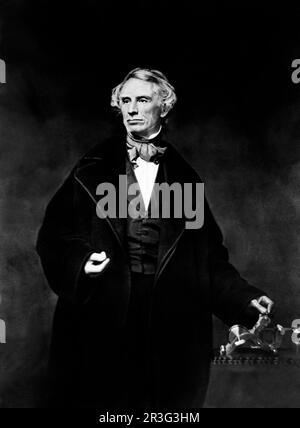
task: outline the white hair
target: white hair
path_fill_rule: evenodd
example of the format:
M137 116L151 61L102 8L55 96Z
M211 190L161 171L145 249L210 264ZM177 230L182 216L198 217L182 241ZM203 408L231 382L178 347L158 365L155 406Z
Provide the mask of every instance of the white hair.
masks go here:
M172 108L173 108L177 100L174 87L171 85L165 75L161 72L157 70L148 69L140 68L136 68L129 72L123 81L112 90L111 102L111 106L116 109L120 111L120 94L122 89L124 85L129 79L134 78L153 83L157 85L159 90L159 94L161 98L164 109L168 114Z

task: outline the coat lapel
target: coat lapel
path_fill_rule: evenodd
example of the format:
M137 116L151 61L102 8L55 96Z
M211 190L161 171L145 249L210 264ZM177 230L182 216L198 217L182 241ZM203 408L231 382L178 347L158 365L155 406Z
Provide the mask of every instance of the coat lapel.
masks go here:
M161 232L159 246L156 275L157 279L171 258L179 240L184 232L185 228L185 224L184 209L182 218L177 218L163 219L163 225ZM172 146L168 145L168 149L165 154L163 162L161 164L163 171L164 182L171 186L174 183L179 183L183 187L184 182L189 179L186 174L182 164L181 158L179 158Z
M112 183L116 191L116 216L107 216L105 218L122 248L126 251L126 218L119 218L119 197L118 199L120 184L119 176L121 175L126 176L126 144L120 139L118 140L111 140L110 145L103 150L100 149L96 149L82 159L81 163L75 172L75 179L84 189L89 195L96 205L97 205L101 197L96 195L96 191L99 184L104 183Z

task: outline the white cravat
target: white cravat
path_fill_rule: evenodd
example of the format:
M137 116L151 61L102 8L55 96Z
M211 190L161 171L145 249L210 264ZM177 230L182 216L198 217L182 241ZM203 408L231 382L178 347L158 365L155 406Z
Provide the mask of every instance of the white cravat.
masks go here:
M134 170L137 180L141 190L142 196L144 202L145 208L147 211L150 201L152 192L157 174L159 166L160 165L153 162L148 162L138 157L136 160L137 167ZM161 126L159 131L152 135L148 138L149 140L154 138L161 132Z

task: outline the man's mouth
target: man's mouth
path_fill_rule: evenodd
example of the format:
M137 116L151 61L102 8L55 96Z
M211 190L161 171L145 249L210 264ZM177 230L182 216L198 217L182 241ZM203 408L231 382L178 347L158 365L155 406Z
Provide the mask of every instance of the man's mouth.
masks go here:
M139 124L143 123L143 120L135 119L131 119L126 121L130 124Z

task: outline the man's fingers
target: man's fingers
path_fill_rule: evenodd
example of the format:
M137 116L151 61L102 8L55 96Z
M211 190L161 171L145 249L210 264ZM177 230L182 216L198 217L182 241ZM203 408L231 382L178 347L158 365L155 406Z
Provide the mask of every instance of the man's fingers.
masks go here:
M90 273L101 273L103 271L110 261L110 259L108 258L106 258L105 261L100 264L94 265L93 263L90 268Z
M110 260L108 257L105 261L100 264L95 265L93 262L88 262L88 263L86 267L86 273L89 274L98 274L102 272L104 272L103 271L110 261Z
M102 262L105 260L106 260L107 256L105 252L103 251L100 253L94 253L90 256L89 261Z
M109 263L111 259L107 258L103 262L99 263L98 261L96 265L94 262L95 261L88 261L86 264L85 269L85 273L89 275L94 274L98 274L104 271L104 270Z
M243 339L240 340L235 342L234 343L234 344L236 347L241 346L247 342Z
M269 313L271 313L274 307L274 303L271 299L266 296L262 296L262 297L258 299L258 303L261 304L262 304L267 307L268 314Z
M263 306L256 300L252 300L250 306L256 308L261 314L265 314L268 313L268 310Z
M250 306L256 308L260 313L264 315L267 314L271 314L272 311L274 307L274 303L269 297L265 296L261 296L260 298L252 300Z

